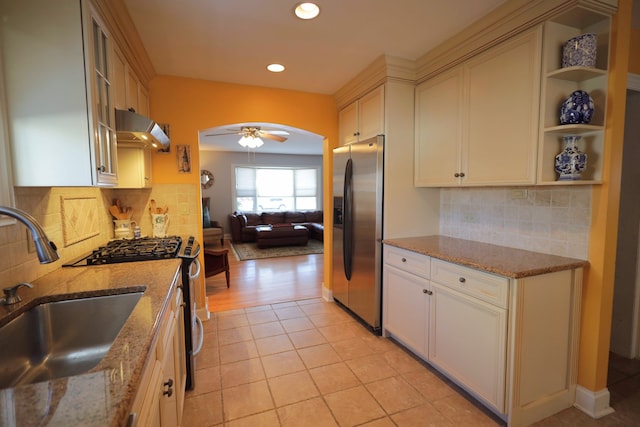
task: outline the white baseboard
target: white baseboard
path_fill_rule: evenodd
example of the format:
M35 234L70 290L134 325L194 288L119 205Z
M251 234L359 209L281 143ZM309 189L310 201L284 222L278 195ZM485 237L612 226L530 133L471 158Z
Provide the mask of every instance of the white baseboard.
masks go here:
M325 301L330 302L332 302L333 301L332 290L326 288L323 283L322 290L322 297Z
M197 309L197 316L203 321L208 321L210 318L210 313L207 307L203 308L201 308Z
M608 389L606 388L595 392L587 389L577 384L576 393L576 398L574 406L593 418L596 419L600 418L615 412L613 408L609 406L610 400L610 394Z

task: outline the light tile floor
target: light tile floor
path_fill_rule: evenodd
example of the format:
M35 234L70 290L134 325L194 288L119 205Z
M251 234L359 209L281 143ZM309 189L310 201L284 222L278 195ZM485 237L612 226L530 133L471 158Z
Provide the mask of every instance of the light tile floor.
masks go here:
M205 345L197 360L196 388L186 395L183 425L191 427L226 426L230 427L247 426L376 426L495 426L500 424L484 410L465 398L456 387L390 340L373 335L341 308L320 299L309 299L211 314L213 319L205 323Z
M207 427L211 426L240 427L244 426L259 427L368 426L372 427L413 426L496 426L504 423L437 372L405 351L393 341L373 335L337 305L318 299L308 299L298 301L213 313L210 321L205 322L205 346L197 359L196 388L186 394L183 421L183 427ZM596 421L575 408L570 408L537 423L535 427L602 426L640 426L640 362L613 358L611 364L613 383L609 385L615 413Z

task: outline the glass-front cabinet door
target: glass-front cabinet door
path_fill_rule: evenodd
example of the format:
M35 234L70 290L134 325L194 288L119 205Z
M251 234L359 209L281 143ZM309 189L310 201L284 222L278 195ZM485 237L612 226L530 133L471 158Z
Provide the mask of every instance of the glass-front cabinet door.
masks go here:
M112 82L112 64L111 59L113 53L110 36L94 11L91 8L90 50L91 54L88 60L88 68L87 72L88 82L92 86L88 89L93 94L89 113L90 129L92 126L95 162L95 184L100 185L113 185L117 183L117 168L115 126L115 115Z

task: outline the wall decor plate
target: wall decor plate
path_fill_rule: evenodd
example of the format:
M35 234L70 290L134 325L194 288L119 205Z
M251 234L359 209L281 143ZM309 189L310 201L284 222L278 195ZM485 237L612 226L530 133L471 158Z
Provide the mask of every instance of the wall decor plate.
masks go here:
M576 90L562 103L560 110L560 124L586 124L590 123L595 107L593 100L587 92L582 90Z
M564 45L562 52L562 68L576 66L595 67L596 62L597 44L597 35L593 33L587 33L567 40Z

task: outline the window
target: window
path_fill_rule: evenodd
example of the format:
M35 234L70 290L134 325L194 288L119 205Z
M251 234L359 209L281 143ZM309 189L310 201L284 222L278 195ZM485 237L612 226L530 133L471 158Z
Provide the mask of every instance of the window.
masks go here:
M319 170L315 168L307 168L255 167L237 166L235 170L235 209L241 211L257 212L270 211L279 211L312 210L317 209L320 197L318 182Z

